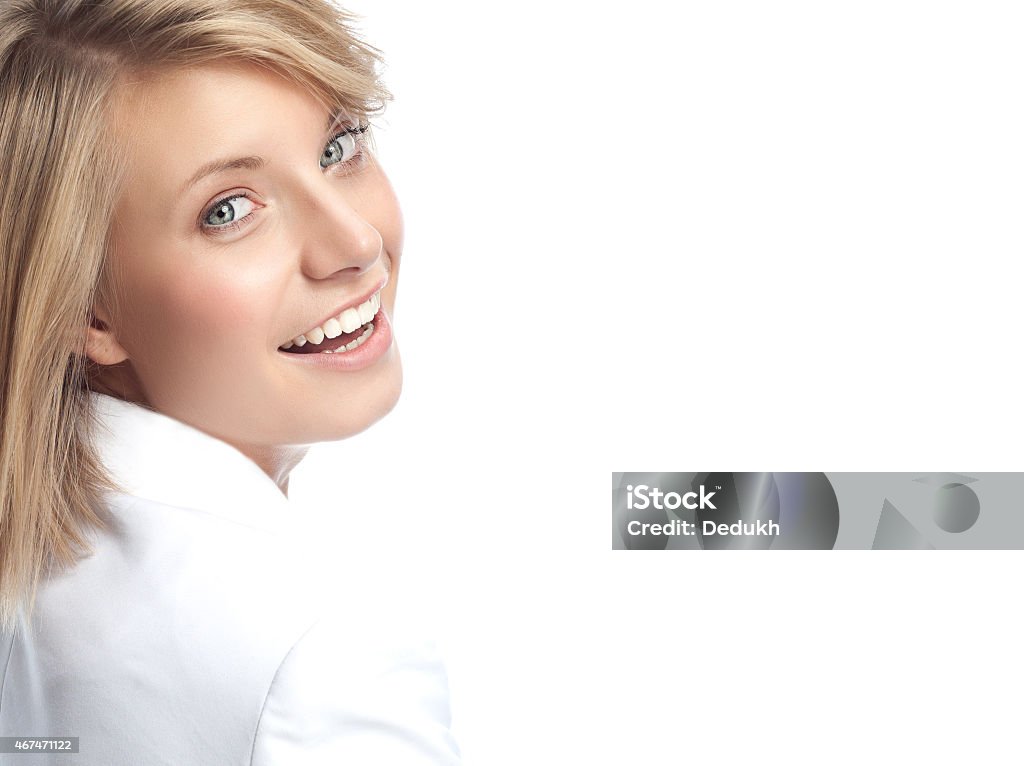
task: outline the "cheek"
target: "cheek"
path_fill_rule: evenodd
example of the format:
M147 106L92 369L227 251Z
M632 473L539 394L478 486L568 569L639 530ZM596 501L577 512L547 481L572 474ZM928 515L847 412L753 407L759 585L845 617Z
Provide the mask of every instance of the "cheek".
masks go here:
M396 270L404 245L404 223L399 201L386 175L381 170L375 178L366 217L382 236L385 249L391 258Z
M404 246L404 227L402 215L397 199L392 193L385 201L386 218L382 224L383 228L381 232L386 248L396 260L400 257Z
M222 354L233 349L252 349L254 344L262 348L269 336L269 317L278 299L270 288L271 275L207 265L201 268L180 268L164 273L159 279L152 279L136 293L132 338L136 346L134 357L150 361L150 366L162 366L169 354L178 364L216 352Z

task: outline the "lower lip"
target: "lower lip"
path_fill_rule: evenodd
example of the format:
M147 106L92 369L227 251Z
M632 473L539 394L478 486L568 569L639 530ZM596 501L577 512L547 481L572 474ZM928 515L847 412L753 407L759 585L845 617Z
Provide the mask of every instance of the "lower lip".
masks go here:
M356 371L369 367L378 361L391 348L393 337L391 325L382 306L373 320L374 330L368 339L355 349L342 353L290 354L284 351L278 350L278 354L296 363L335 370Z

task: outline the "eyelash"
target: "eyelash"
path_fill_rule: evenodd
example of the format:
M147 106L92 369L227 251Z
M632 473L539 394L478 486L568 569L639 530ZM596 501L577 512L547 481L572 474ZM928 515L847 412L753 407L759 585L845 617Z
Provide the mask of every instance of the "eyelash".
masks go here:
M214 236L220 236L230 231L236 231L248 225L247 221L252 217L253 213L251 212L242 218L220 226L214 226L205 223L206 219L221 205L236 199L252 199L246 191L232 194L218 200L208 207L201 213L199 223L201 229ZM352 128L348 128L333 135L328 141L326 146L347 135L356 136L357 151L349 158L340 162L329 165L326 169L338 167L344 167L355 164L365 158L365 139L361 137L369 130L369 123Z

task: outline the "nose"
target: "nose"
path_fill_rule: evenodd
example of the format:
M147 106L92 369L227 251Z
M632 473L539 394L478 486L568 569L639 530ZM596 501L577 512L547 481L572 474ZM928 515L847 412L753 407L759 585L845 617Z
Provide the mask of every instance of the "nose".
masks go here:
M383 239L381 233L361 215L358 209L337 189L326 191L321 187L308 206L306 220L299 223L303 244L301 266L304 273L310 278L321 280L346 272L352 277L357 278L371 269L383 254Z

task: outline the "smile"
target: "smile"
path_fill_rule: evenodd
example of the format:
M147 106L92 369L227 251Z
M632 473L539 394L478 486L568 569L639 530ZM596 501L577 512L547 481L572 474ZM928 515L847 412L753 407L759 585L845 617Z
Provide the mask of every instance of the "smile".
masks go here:
M282 351L305 354L312 353L342 353L353 350L367 341L374 332L374 320L381 307L381 295L379 290L357 306L347 308L323 323L295 337L280 347Z

